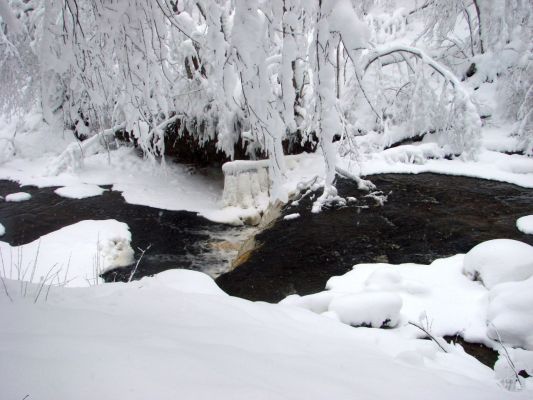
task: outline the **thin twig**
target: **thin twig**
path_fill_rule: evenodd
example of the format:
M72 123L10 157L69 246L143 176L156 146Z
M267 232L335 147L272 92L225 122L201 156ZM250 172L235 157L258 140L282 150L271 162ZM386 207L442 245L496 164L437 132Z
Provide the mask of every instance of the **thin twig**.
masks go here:
M432 340L438 345L443 352L448 353L444 347L439 343L435 337L428 332L428 330L427 330L418 324L410 321L407 323L413 326L414 326L422 331Z
M129 277L128 282L128 284L132 280L142 259L146 251L150 249L152 245L153 244L149 244L144 250L140 249L139 247L139 250L141 250L141 254L136 264Z

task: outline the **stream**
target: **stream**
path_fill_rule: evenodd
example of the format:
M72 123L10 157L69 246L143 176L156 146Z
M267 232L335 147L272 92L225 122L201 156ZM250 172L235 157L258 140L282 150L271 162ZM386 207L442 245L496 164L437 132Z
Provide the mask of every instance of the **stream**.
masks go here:
M301 217L289 220L279 219L256 236L255 250L240 257L243 261L236 269L217 278L217 284L229 294L252 300L276 302L293 293L303 295L323 291L329 277L349 272L354 264L382 262L395 264L408 262L429 264L436 259L466 252L480 242L498 238L516 239L533 245L533 235L525 235L516 228L516 218L533 213L533 190L505 183L464 177L425 173L416 175L398 174L384 174L367 177L388 197L383 207L370 197L364 197L367 193L358 190L354 181L338 179L337 186L340 196L357 198L345 206L314 214L310 212L313 199L320 193L315 193L300 200L297 205L287 205L282 211L282 216L299 212Z
M466 252L480 242L497 238L516 239L533 245L533 235L522 234L516 227L516 218L533 213L533 190L499 182L462 177L425 173L420 175L385 174L368 177L386 197L384 205L358 189L354 182L339 177L337 184L339 194L349 200L345 206L336 206L316 214L311 213L311 204L320 193L307 193L283 208L280 217L253 237L257 229L246 227L232 227L211 222L191 212L163 210L126 203L120 192L106 190L103 195L77 200L63 198L54 193L55 188L22 187L11 181L0 181L0 196L24 190L32 195L31 200L18 203L0 202L0 222L6 227L6 234L0 239L14 245L25 244L65 226L87 219L114 219L128 224L132 235L132 244L138 260L143 250L152 245L142 258L134 275L136 279L173 268L194 269L210 274L224 291L231 295L253 300L276 302L293 293L303 295L322 291L329 277L346 273L354 264L379 262L392 263L414 262L427 265L438 258ZM497 352L479 344L466 343L459 337L446 339L460 342L468 353L492 368L497 358ZM107 272L103 277L106 281L127 281L134 265ZM236 260L237 248L247 238L253 245ZM300 213L298 218L285 220L284 216ZM232 263L239 265L231 270Z
M115 219L128 225L132 235L131 245L135 252L135 259L139 259L142 249L150 248L144 255L133 278L137 279L173 268L191 269L205 272L214 277L228 270L231 260L236 255L236 246L244 237L251 228L240 228L214 223L192 212L182 211L170 211L126 203L120 192L107 190L102 195L81 199L71 199L62 197L54 193L56 187L40 188L29 186L20 187L16 182L0 180L0 196L19 191L30 193L32 197L29 201L19 202L0 202L0 222L6 227L6 233L0 239L12 245L20 245L28 243L65 226L85 220L96 220ZM108 271L102 277L107 281L127 281L135 265ZM107 189L111 187L101 186Z
M239 243L254 232L253 228L235 227L214 223L191 212L163 210L126 203L119 191L106 190L103 195L78 200L61 197L54 193L55 188L21 187L12 181L0 181L0 196L23 190L33 195L31 200L18 203L0 202L0 220L7 230L0 240L16 245L28 243L65 226L87 219L114 219L128 224L132 235L132 245L138 259L142 250L151 245L139 264L134 278L139 278L173 268L195 269L215 276L218 285L229 294L251 300L276 302L293 293L304 295L323 290L329 277L348 272L355 263L380 262L398 263L411 262L428 264L438 258L466 252L482 241L497 238L517 239L533 245L533 235L526 235L516 229L515 222L521 216L533 213L533 190L505 183L471 178L426 173L416 175L400 174L384 174L367 177L388 197L384 205L380 205L349 180L338 178L337 187L341 196L353 199L344 206L325 210L318 214L311 213L311 204L318 193L312 193L284 207L280 218L256 235L254 249L240 256L237 268L229 271ZM129 278L133 266L108 271L103 277L107 281L123 281ZM283 216L299 212L299 218L284 221Z

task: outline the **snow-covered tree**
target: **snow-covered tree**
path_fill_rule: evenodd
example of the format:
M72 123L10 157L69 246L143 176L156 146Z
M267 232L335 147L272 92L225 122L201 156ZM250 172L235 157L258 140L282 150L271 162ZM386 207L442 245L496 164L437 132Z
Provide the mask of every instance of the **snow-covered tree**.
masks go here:
M431 0L409 9L394 7L394 0L185 0L181 1L165 0L0 0L0 43L5 55L0 62L0 78L7 83L20 65L25 84L15 83L20 87L36 89L44 118L50 123L59 121L82 137L93 137L66 151L51 171L57 173L91 147L97 151L103 139L121 131L136 142L154 162L165 154L165 138L169 135L190 135L198 146L213 142L229 158L234 158L236 146L243 146L249 158L269 157L273 198L287 199L282 189L285 170L283 155L291 146L311 142L322 152L327 168L324 193L316 207L336 197L334 183L338 152L355 155L365 134L372 148L382 149L414 136L437 143L448 156L475 156L481 122L472 93L478 83L496 77L508 99L507 117L514 120L525 149L531 150L531 38L532 11L525 0ZM405 38L413 34L413 21L426 23L424 31L409 42ZM489 63L504 53L499 64Z

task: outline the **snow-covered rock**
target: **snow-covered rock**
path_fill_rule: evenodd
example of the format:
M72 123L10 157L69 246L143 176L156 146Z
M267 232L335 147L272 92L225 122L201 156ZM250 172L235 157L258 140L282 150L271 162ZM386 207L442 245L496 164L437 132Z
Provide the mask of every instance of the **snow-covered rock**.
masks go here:
M524 216L518 219L516 223L518 229L524 233L529 234L533 234L533 215L527 215L529 216Z
M19 202L26 201L31 199L31 195L29 193L23 192L19 192L15 193L9 194L5 196L5 201L8 202Z
M387 292L362 292L364 293L351 294L335 297L329 305L328 311L335 312L343 323L354 326L366 326L378 328L383 327L393 327L397 325L402 304L402 299L398 294Z
M55 193L63 197L75 199L81 199L101 195L105 190L97 185L83 184L78 184L76 185L72 185L59 188L55 190Z
M131 237L119 237L112 237L104 239L100 239L98 245L99 252L104 262L103 267L101 271L102 273L115 268L131 265L134 261L134 251L130 244Z
M522 347L526 349L533 350L533 277L526 280L515 282L509 282L497 285L490 290L488 314L488 336L495 340L500 340L510 345Z
M489 289L500 283L523 280L533 276L533 247L525 243L519 241L508 239L494 239L479 244L473 248L465 255L463 265L463 271L471 280L479 280Z

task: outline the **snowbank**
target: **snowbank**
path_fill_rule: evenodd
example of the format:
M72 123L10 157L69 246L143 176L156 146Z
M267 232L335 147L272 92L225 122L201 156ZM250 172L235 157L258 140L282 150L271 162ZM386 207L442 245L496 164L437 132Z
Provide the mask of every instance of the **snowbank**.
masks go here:
M6 398L22 398L27 395L44 400L85 399L202 399L354 399L427 399L429 393L434 400L465 398L491 400L530 398L532 392L508 393L497 384L493 372L456 347L444 354L430 341L394 337L381 330L355 329L294 307L251 302L228 296L215 296L201 293L208 285L198 284L197 273L179 276L180 287L173 285L177 276L160 275L127 284L117 283L88 288L52 288L47 300L33 305L33 299L17 296L19 282L6 281L7 289L12 295L13 303L1 292L0 297L0 312L3 322L0 326L0 372L2 378L2 395ZM182 288L198 287L190 293Z
M325 291L305 296L292 295L281 301L281 304L305 309L351 326L392 327L396 329L380 330L385 335L405 338L426 336L422 328L435 337L460 335L467 341L486 345L500 351L501 358L509 357L504 347L518 346L528 350L533 350L533 279L528 268L522 268L533 262L531 246L516 241L499 239L485 242L475 247L466 256L460 255L434 261L431 265L403 264L359 264L354 266L352 271L340 276L329 278ZM506 388L517 388L516 373L504 365L502 361L497 372L498 378ZM533 370L533 351L520 353L519 368L515 372ZM472 281L463 274L464 268L482 277L485 285ZM419 356L403 352L401 358L415 363L420 361Z
M31 199L31 195L29 193L23 192L19 192L15 193L9 194L5 196L5 201L8 202L19 202L26 201Z
M132 264L134 253L130 245L131 235L126 224L113 220L106 220L98 221L86 220L63 228L59 230L43 236L39 239L25 245L12 247L8 243L0 242L0 250L3 258L4 266L2 273L3 277L29 282L44 282L57 285L72 286L91 286L102 282L99 275L109 269Z
M489 289L500 283L523 280L533 276L533 247L525 243L519 241L507 239L496 239L481 243L473 248L465 255L463 267L464 273L471 279L480 281Z
M437 153L431 154L432 146L423 145L416 145L402 146L385 151L361 155L358 162L354 167L351 160L345 158L339 160L340 165L347 170L359 170L363 176L384 173L435 173L469 177L506 182L528 188L533 188L533 158L516 154L510 155L490 150L482 149L475 160L465 160L458 158L450 160L443 158L433 158Z

